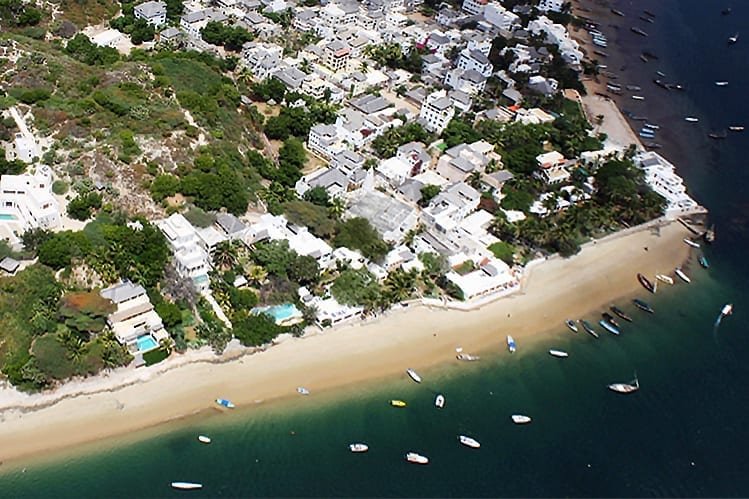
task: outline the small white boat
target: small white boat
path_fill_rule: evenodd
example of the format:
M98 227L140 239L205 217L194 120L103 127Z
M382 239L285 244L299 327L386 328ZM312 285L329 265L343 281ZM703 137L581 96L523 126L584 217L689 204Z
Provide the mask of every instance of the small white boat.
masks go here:
M459 435L458 438L460 443L468 447L473 448L480 448L480 443L476 440L470 437L463 435Z
M700 122L699 121L699 119L695 117L687 116L689 117L685 117L685 121L692 123Z
M680 269L682 268L676 268L675 270L675 274L686 283L690 283L691 279Z
M405 459L409 462L424 465L429 463L429 459L427 457L414 452L410 452L405 455Z
M728 43L730 44L736 44L739 38L739 33L735 33L735 34L731 36L728 39Z
M674 271L675 275L677 276L682 280L687 283L691 283L691 278L689 278L681 268L682 267L677 267Z
M512 336L508 335L507 334L506 342L507 340L508 349L510 353L514 353L516 350L516 345L515 341Z
M657 279L665 283L672 285L674 284L674 280L670 276L662 274L656 274L656 279Z
M460 353L455 357L459 360L464 361L476 361L480 360L480 356L472 355L465 353Z
M569 329L575 333L576 333L579 331L578 327L575 323L574 321L568 319L568 320L565 321L565 323Z
M728 81L716 81L715 84L716 86L723 87L728 85Z
M230 401L231 400L221 398L217 398L215 401L217 405L227 408L231 409L235 408L235 404Z
M529 416L523 415L515 414L511 416L513 423L518 424L527 424L531 422L531 418Z
M185 482L171 482L171 487L176 489L185 490L191 490L200 489L203 487L201 483Z
M735 126L730 126L728 127L730 131L737 132L741 132L745 130L745 127L741 125L733 125Z
M445 398L442 394L438 394L435 399L435 406L438 408L443 408L445 404Z
M644 101L645 99L645 97L644 96L636 95L632 95L631 97L633 100Z
M727 316L732 314L732 304L727 304L725 305L724 305L721 311L721 316Z
M569 356L567 352L559 350L551 349L550 351L549 349L549 354L555 357L561 358L565 358Z
M211 442L211 438L207 436L203 435L199 435L198 438L198 440L202 443L206 444L210 444Z
M349 447L350 451L354 453L360 453L367 452L369 448L367 444L361 443L353 443L349 445Z
M625 393L625 394L634 392L640 389L639 382L636 377L632 382L628 383L616 383L606 386L611 390L618 393Z
M700 248L700 244L695 242L688 238L684 238L683 240L685 244L689 245L691 247L696 248Z
M412 369L410 368L406 370L406 371L409 376L413 381L417 383L421 383L423 381L422 380L421 376Z
M309 395L310 393L310 392L307 388L300 386L301 387L297 387L297 392L302 395Z

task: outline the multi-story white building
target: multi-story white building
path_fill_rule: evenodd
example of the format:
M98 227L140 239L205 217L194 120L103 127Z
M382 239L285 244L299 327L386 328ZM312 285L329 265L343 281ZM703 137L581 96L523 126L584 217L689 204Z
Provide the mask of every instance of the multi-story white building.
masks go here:
M489 0L464 0L462 6L462 10L470 14L475 15L480 15L483 13L486 6Z
M477 95L483 92L486 86L487 81L487 77L476 71L471 69L454 68L446 73L444 83L447 87L462 91L470 95Z
M493 73L493 66L489 59L485 54L478 50L470 50L467 48L461 51L456 64L458 68L465 70L473 70L487 78Z
M537 8L543 12L553 11L554 12L561 12L563 9L566 0L540 0Z
M156 27L158 27L166 23L166 3L161 1L149 1L136 5L133 10L135 19L143 19L148 23Z
M484 19L495 27L507 31L511 31L521 23L518 15L506 9L499 2L489 2L483 11Z
M326 158L330 158L340 151L344 149L338 137L337 128L333 125L318 124L311 127L310 130L307 143L310 150Z
M351 47L347 44L339 40L335 40L328 43L324 46L323 61L326 66L334 72L343 72L347 71L349 62L351 58Z
M198 39L202 39L200 31L211 21L222 22L228 19L226 15L219 11L214 9L206 9L184 14L180 19L180 26L187 34L194 38Z
M579 44L569 36L569 34L563 25L554 23L545 16L541 16L531 20L528 25L528 30L534 34L544 34L546 42L556 44L562 57L568 64L575 65L580 64L583 58L583 53L579 48Z
M538 155L536 159L539 169L534 174L545 182L550 185L562 183L568 181L571 176L567 168L568 160L560 153L556 151L552 151Z
M248 68L256 79L261 80L268 78L272 73L278 70L282 62L283 52L283 48L274 44L257 42L248 42L243 46L241 54L241 63Z
M488 165L493 162L499 166L501 165L501 156L494 151L494 145L482 140L469 144L460 144L449 149L439 158L436 169L439 174L450 182L458 182L466 180L471 174L478 173L483 173Z
M652 190L666 199L667 205L665 215L670 218L675 218L682 214L696 211L701 207L688 195L682 178L676 174L674 165L657 153L652 151L640 153L634 157L634 163L645 172L645 180Z
M0 223L8 223L12 230L15 229L20 233L36 228L55 229L61 226L60 207L51 190L52 182L52 172L48 166L38 166L33 174L27 173L19 175L1 175L0 180Z
M481 194L469 185L463 182L457 182L450 185L436 196L422 212L422 218L428 230L435 235L444 235L452 230L471 213L476 210L480 202Z
M420 110L419 119L427 130L431 132L441 134L455 114L455 108L451 101L447 96L446 92L443 90L428 95L423 102Z

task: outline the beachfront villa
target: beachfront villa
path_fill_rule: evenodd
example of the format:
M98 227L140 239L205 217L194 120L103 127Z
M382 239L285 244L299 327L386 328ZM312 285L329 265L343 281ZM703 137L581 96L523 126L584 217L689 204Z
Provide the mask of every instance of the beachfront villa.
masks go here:
M183 215L174 213L170 217L154 222L165 236L173 254L173 261L178 274L183 277L191 279L199 292L208 292L210 285L208 273L212 268L212 263L210 255L210 243L216 244L221 237L210 237L207 242L202 239L200 235L215 235L208 231L199 232ZM214 232L219 233L214 228Z
M684 214L690 213L700 209L698 203L688 195L682 178L676 174L675 166L656 152L649 151L637 154L633 159L635 165L643 169L645 173L645 180L653 191L665 198L667 202L665 216L672 219Z
M169 334L165 330L160 316L156 313L144 288L129 281L124 281L120 283L100 291L100 295L116 304L117 310L108 316L108 324L119 342L127 347L130 353L135 357L136 367L143 364L142 354L155 349L159 347L159 342L163 339L169 338Z
M333 296L325 297L319 297L312 295L306 287L299 287L298 294L300 299L306 306L313 307L316 311L316 322L319 327L327 327L339 324L351 320L360 316L363 311L363 307L340 304Z
M493 299L510 294L520 289L520 283L507 264L497 258L486 258L478 269L462 275L455 271L451 271L446 274L446 278L461 290L466 301L478 299L489 296Z
M19 175L1 175L0 180L0 227L3 231L2 236L10 239L12 243L17 243L20 235L27 230L38 228L49 229L55 229L61 226L60 207L51 190L52 182L52 170L47 166L40 166L32 173L26 173Z
M548 185L560 184L568 181L571 176L567 168L570 162L560 153L556 151L552 151L538 155L536 159L539 169L534 174Z

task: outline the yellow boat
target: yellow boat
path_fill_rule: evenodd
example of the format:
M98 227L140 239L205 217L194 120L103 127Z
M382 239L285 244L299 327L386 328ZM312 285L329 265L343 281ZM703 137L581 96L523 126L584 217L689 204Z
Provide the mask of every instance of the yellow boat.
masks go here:
M404 407L407 405L406 402L405 402L401 400L391 400L390 403L393 407Z

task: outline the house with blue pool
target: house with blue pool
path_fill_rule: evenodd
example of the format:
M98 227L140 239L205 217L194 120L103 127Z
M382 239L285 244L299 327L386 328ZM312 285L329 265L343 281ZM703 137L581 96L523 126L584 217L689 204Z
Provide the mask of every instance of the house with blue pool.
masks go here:
M108 318L108 323L120 343L127 347L130 353L134 356L136 367L144 364L142 354L159 347L160 340L168 338L169 334L164 328L162 320L156 312L147 295L145 288L129 281L124 281L99 292L102 297L110 300L118 308Z

